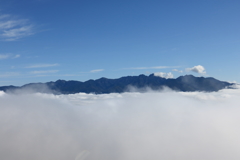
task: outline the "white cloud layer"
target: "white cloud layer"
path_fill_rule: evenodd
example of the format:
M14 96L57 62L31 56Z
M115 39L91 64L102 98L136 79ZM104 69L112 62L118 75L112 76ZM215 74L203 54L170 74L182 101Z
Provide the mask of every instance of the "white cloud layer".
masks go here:
M198 66L195 66L191 68L186 68L186 71L190 71L202 74L205 74L206 72L204 67L200 65L196 65Z
M176 159L181 160L239 160L240 134L239 100L240 93L240 89L230 90L231 89L210 93L188 92L184 93L167 91L159 92L138 93L106 94L101 95L87 94L82 93L70 95L30 94L23 94L11 95L0 92L0 159L8 160L12 159L25 160L41 160L45 159L58 160L84 160L131 160L135 159L140 160L147 160L145 159L157 160L161 159L168 160Z
M167 73L161 72L158 72L154 73L154 76L156 76L168 79L171 78L173 78L174 77L172 73L171 72Z

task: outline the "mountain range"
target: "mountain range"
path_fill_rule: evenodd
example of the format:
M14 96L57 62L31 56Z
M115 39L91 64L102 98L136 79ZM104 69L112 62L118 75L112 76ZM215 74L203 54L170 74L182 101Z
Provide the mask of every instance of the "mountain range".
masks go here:
M58 80L54 82L38 83L31 83L21 86L1 86L0 90L6 92L19 92L23 91L34 92L46 93L63 94L73 94L81 92L86 93L104 94L109 93L118 93L127 92L131 90L131 88L136 88L140 91L146 91L146 88L149 88L153 90L159 90L167 87L173 90L186 92L199 91L210 92L214 91L218 91L225 88L230 88L233 83L223 82L225 81L220 81L211 77L197 77L190 75L181 76L175 79L168 79L157 76L151 74L148 76L142 74L138 76L128 76L115 79L102 78L95 80L89 80L84 82L71 80L69 81L62 80Z

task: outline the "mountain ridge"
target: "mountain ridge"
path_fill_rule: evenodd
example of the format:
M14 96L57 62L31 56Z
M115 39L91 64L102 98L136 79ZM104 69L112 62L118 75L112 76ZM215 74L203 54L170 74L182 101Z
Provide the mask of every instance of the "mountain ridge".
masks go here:
M94 80L91 79L84 82L73 80L65 81L67 80L62 80L52 81L44 83L32 83L26 84L22 86L1 86L0 90L6 92L18 92L26 90L33 92L47 93L62 94L72 94L81 92L88 93L102 94L111 93L120 93L129 91L129 87L135 87L139 89L143 89L147 87L153 90L158 90L164 88L162 87L167 87L173 90L187 92L200 91L209 92L218 91L225 88L230 88L233 83L224 82L211 77L197 77L190 75L181 76L175 79L171 78L167 79L151 74L148 76L142 74L138 76L128 76L122 77L115 79L109 79L104 77Z

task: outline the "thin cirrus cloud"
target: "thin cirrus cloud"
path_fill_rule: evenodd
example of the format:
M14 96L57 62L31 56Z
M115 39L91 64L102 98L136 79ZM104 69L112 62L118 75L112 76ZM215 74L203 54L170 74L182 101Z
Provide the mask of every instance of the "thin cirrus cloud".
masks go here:
M186 68L186 71L191 71L196 73L205 74L206 72L204 67L200 65L196 65L198 66L195 66L191 68Z
M35 71L29 72L32 74L47 74L56 73L60 71L58 70L38 70L40 71Z
M23 19L15 18L14 16L6 14L2 15L0 15L0 36L2 40L7 41L15 41L27 36L33 35L34 34L33 27L34 29L34 25L27 19Z
M21 55L18 54L13 57L14 58L19 58Z
M3 78L11 77L18 76L21 74L18 72L6 72L4 73L0 73L0 77Z
M9 57L9 55L7 54L0 54L0 60L4 59L8 59Z
M60 65L56 63L53 64L37 64L24 67L27 68L41 68L54 67Z
M91 70L90 73L95 73L104 71L104 69L94 69L96 70Z
M0 60L7 59L12 58L10 59L15 59L20 57L22 55L16 54L18 55L6 54L0 54Z

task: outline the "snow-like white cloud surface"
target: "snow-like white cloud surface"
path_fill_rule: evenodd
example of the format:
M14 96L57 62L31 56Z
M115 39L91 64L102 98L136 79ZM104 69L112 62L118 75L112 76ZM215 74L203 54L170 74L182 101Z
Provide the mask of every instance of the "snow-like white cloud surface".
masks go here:
M240 89L229 89L211 93L193 92L175 92L168 90L157 92L140 93L106 94L98 95L81 93L69 95L33 94L16 94L11 95L0 92L0 159L9 160L15 159L22 160L41 160L45 159L58 160L131 160L135 159L140 160L160 160L158 159L171 160L175 159L182 160L238 160L240 157L239 149L240 143L240 106Z

